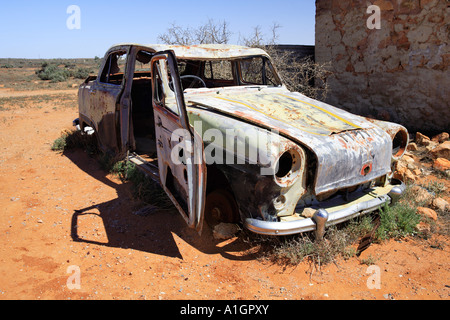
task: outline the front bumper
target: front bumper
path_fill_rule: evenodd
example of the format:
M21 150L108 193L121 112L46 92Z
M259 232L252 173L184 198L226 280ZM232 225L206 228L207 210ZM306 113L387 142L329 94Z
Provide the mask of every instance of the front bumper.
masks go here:
M291 221L282 221L278 222L257 220L259 219L247 218L244 222L244 226L251 231L259 234L268 235L275 235L279 236L296 234L311 231L315 231L317 236L321 237L324 233L325 228L333 225L338 224L358 216L367 213L374 211L385 205L396 201L403 193L406 187L401 181L397 181L395 185L390 185L387 187L381 187L361 197L359 197L342 205L333 200L321 203L320 207L314 208L317 209L312 218L307 218Z

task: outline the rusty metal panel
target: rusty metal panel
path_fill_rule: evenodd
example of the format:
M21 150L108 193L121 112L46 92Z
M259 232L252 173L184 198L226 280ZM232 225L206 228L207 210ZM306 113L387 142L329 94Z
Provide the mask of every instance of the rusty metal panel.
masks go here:
M138 46L142 48L145 48L151 52L160 52L170 50L174 50L177 59L190 58L195 58L196 60L207 59L235 59L248 56L262 55L263 56L269 57L264 50L256 48L251 48L237 45L223 44L204 44L187 46L177 45L153 44L145 44L147 45L132 43L123 43L112 46L109 51L115 50L117 48L129 46Z
M392 142L390 136L378 127L360 117L351 114L342 110L314 100L300 94L292 93L283 88L246 88L231 90L216 90L209 94L186 96L189 104L225 113L268 129L274 130L308 148L316 155L318 162L314 190L316 194L321 194L336 188L343 188L357 185L376 178L390 172Z

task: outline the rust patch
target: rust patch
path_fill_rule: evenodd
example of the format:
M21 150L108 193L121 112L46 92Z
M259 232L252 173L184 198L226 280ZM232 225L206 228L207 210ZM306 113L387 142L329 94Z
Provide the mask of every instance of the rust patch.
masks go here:
M368 163L370 164L365 164L362 168L360 174L361 172L361 175L365 176L369 174L372 170L372 163Z

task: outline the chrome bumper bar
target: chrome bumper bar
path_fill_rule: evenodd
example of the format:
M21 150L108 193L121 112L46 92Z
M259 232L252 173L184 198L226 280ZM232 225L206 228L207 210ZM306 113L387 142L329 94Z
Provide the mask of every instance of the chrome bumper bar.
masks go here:
M307 218L299 220L284 222L263 221L258 219L248 218L244 221L244 226L251 231L259 234L268 235L275 235L279 236L296 234L311 231L316 231L316 237L321 238L325 232L325 228L345 221L363 214L377 210L382 206L396 201L406 188L401 181L400 184L394 186L388 194L379 196L370 200L358 203L333 212L328 212L324 209L318 209L312 218Z

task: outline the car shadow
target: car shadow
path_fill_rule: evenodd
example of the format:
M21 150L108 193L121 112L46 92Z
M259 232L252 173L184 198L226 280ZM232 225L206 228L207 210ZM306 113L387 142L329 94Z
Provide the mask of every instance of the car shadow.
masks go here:
M258 252L254 252L249 244L239 237L226 241L217 240L213 237L212 232L208 226L204 227L201 235L187 226L184 220L174 207L161 209L155 204L148 204L150 208L144 215L138 209L139 201L133 198L131 182L118 183L109 178L107 172L102 169L98 160L79 149L73 149L62 153L83 171L107 186L115 189L118 198L100 203L95 203L87 207L74 209L71 221L71 237L73 241L110 247L132 249L159 255L183 259L177 243L177 236L198 250L206 254L220 254L228 259L235 260L253 260L258 256ZM85 223L86 220L100 222L106 234L100 239L96 233L98 228L91 223Z

